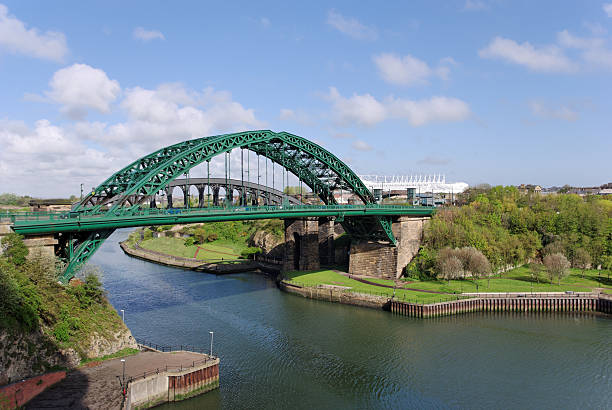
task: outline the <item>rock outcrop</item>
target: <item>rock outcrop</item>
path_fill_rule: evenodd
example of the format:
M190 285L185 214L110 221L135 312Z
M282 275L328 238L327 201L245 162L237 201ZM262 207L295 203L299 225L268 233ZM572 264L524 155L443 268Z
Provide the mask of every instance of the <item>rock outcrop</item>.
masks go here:
M249 246L256 247L262 249L263 254L270 257L282 257L282 252L284 241L282 237L279 237L269 232L259 230L254 233L249 240Z
M56 368L74 368L78 366L82 359L98 357L111 354L126 348L136 348L137 344L128 328L123 328L111 337L104 337L96 333L91 336L87 344L83 345L81 353L71 349L62 349L48 336L39 330L30 333L26 333L4 329L0 329L0 385L2 385L41 374Z

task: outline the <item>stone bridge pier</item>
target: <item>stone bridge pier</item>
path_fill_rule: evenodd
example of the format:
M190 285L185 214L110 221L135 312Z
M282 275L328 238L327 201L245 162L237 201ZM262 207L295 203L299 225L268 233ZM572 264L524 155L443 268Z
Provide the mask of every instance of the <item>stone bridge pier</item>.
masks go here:
M318 218L293 219L285 219L285 249L283 263L283 270L286 271L319 269L322 264L330 264L334 262L334 221L330 218Z
M357 275L365 275L391 279L399 278L408 264L418 252L422 239L425 226L431 217L420 217L402 216L393 221L392 229L397 242L397 247L385 242L358 240L351 240L349 263L349 273Z
M425 225L429 221L430 217L421 217L403 216L396 218L391 226L397 242L397 246L381 241L372 241L356 239L351 240L349 260L349 273L357 275L365 275L390 279L401 277L404 269L418 252L421 242ZM285 219L285 252L282 269L286 271L319 269L321 265L329 265L335 263L334 234L334 220L330 218L306 218L302 219Z

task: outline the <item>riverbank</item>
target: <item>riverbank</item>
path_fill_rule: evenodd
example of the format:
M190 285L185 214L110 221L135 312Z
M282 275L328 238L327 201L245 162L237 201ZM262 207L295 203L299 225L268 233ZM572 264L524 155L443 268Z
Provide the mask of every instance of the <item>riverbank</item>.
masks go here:
M368 309L335 303L326 303L282 292L266 277L245 272L231 275L212 275L145 262L127 255L116 245L127 237L129 230L118 230L91 259L102 269L104 285L114 306L126 310L126 322L136 338L144 338L161 343L210 345L209 331L214 331L214 353L222 357L221 382L219 388L178 405L170 404L160 406L160 410L183 408L235 409L240 408L267 408L272 403L278 409L299 407L370 408L437 408L470 407L493 408L504 402L525 408L605 408L612 398L607 375L612 364L612 321L599 315L575 313L513 314L480 312L424 320L408 318L377 309ZM499 369L503 369L504 383L499 382ZM465 382L466 371L470 376L470 383Z
M131 245L126 241L121 241L120 246L124 253L130 256L162 265L206 272L206 273L221 274L237 273L248 271L259 271L275 275L280 272L280 265L273 259L269 260L262 258L258 260L242 259L235 259L208 261L192 258L179 257L141 248L137 242Z

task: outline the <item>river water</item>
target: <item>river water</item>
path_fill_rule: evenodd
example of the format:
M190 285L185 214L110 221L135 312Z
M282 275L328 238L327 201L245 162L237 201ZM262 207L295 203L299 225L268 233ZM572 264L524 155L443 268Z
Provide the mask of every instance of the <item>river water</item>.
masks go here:
M221 357L220 389L181 403L164 406L173 409L220 408L228 409L247 408L513 408L612 408L612 319L583 314L469 314L438 319L412 319L381 311L311 300L281 292L267 277L252 273L218 276L162 266L131 258L121 251L118 242L126 238L129 231L121 230L112 235L91 260L100 268L110 301L117 310L125 308L125 320L135 337L161 344L210 346L210 331L214 331L214 353Z

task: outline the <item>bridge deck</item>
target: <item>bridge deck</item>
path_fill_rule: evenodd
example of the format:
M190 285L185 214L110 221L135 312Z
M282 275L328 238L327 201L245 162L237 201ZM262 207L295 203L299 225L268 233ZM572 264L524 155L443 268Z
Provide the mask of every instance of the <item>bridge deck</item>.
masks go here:
M128 208L120 209L113 213L84 214L79 212L35 213L19 213L0 215L0 219L12 221L14 231L21 234L41 234L45 233L91 231L101 229L112 229L126 227L181 224L189 223L262 219L285 219L309 217L333 217L386 216L429 216L434 212L434 208L428 207L367 204L369 205L304 205L219 207L182 209L144 209L132 210Z

